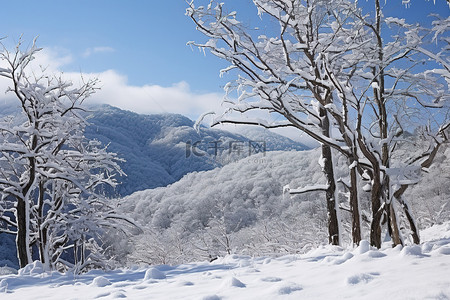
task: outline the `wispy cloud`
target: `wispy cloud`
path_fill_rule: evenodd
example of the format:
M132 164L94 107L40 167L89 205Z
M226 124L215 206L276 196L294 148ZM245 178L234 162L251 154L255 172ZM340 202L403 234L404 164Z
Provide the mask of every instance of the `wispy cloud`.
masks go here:
M115 49L111 47L104 46L100 46L98 47L88 48L84 51L83 56L84 57L88 57L95 54L104 53L110 53L115 51Z
M72 55L68 50L63 48L59 48L45 47L40 51L36 53L35 59L32 63L32 68L35 70L38 66L43 67L52 71L56 71L60 69L64 66L71 64L74 60Z

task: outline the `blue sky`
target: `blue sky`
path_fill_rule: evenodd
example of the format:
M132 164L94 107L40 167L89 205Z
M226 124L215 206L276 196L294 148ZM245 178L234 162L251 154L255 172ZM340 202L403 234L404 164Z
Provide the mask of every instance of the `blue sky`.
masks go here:
M182 0L150 1L84 0L72 1L20 1L20 5L12 1L3 5L2 11L7 13L6 18L2 15L1 35L16 40L22 33L26 42L39 35L38 44L44 47L51 47L62 55L72 54L73 61L63 67L65 71L97 72L112 69L128 77L129 83L134 85L155 84L166 86L182 81L187 81L197 91L221 91L218 81L219 67L226 65L217 59L209 59L185 45L188 40L198 40L203 37L195 30L193 22L184 15L187 4ZM243 3L242 8L248 8L251 0L239 0Z
M227 65L209 53L205 56L196 49L191 49L185 42L192 40L201 41L205 38L196 31L193 22L184 15L187 5L184 0L147 1L89 0L66 1L46 0L37 1L23 0L19 2L9 1L2 3L2 7L0 36L7 36L6 45L13 45L23 33L23 40L29 43L35 36L39 36L38 45L45 48L45 62L53 66L54 70L67 72L92 74L101 78L104 88L123 86L122 92L112 91L104 91L96 97L111 98L112 104L142 113L161 112L175 112L185 114L194 119L203 111L213 109L218 106L223 93L222 88L228 78L219 78L219 70ZM405 17L412 21L422 21L428 13L438 13L447 17L450 11L445 0L428 1L424 0L411 0L410 8L405 8L399 0L388 0L385 13ZM256 12L251 0L223 0L230 9L238 11L238 16L245 21L251 21ZM372 1L359 0L362 4L367 5Z

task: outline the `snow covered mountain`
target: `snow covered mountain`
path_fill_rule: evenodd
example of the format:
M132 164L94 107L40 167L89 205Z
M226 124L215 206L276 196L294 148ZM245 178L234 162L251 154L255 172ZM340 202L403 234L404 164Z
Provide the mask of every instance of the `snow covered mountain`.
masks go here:
M305 150L306 146L277 134L271 133L267 136L255 135L246 136L215 129L203 128L198 132L193 128L193 121L181 115L173 114L141 115L106 105L97 108L89 115L88 120L91 125L86 130L86 136L91 139L97 139L104 143L110 151L115 152L127 162L120 164L128 177L119 178L122 183L117 189L119 195L127 195L133 192L167 185L177 181L188 172L210 170L249 155L249 151L264 151L283 150ZM259 146L260 149L250 148Z
M168 186L136 192L129 196L123 198L123 210L131 212L132 217L144 224L161 228L168 228L176 223L184 228L188 226L195 227L197 223L207 224L211 219L224 213L219 210L224 209L231 223L235 223L242 219L239 227L243 227L256 221L259 210L270 216L282 214L286 207L292 203L290 197L283 198L283 186L288 184L292 186L305 185L324 182L323 175L317 162L319 151L314 150L299 152L272 152L261 154L235 162L214 170L189 173L180 180ZM316 197L308 197L312 200Z
M319 152L315 150L301 151L281 151L255 155L213 170L191 173L169 186L137 192L122 199L122 211L137 221L142 227L145 233L134 240L135 248L130 250L130 260L143 261L150 263L177 263L199 259L211 258L228 253L234 249L238 251L252 247L252 254L282 253L288 249L301 249L320 244L327 236L325 227L310 216L314 215L326 218L322 197L316 193L294 197L283 197L283 185L297 186L324 182L323 175L317 162ZM124 245L118 245L117 249L125 249ZM284 238L278 236L283 231Z
M142 115L107 105L89 107L93 111L86 114L86 118L90 124L86 129L85 136L90 139L97 139L108 146L109 151L116 152L120 158L126 160L120 164L127 176L118 179L122 184L117 187L115 193L121 196L128 195L136 191L149 189L168 185L179 180L187 173L214 169L257 152L281 150L303 150L308 148L304 145L274 133L266 132L257 128L247 130L245 134L235 134L227 131L207 128L203 128L198 132L193 128L194 122L186 117L175 114L164 114ZM17 105L2 103L0 107L0 116L11 115L19 116Z

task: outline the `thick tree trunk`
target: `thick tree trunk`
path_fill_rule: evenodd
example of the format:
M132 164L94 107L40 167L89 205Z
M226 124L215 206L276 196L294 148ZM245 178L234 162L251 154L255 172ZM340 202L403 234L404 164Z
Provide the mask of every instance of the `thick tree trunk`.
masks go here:
M20 268L24 267L30 263L29 255L28 230L28 226L27 219L26 214L27 216L27 211L26 207L27 203L22 199L18 198L17 201L17 205L16 209L17 209L16 215L17 221L17 232L16 241L17 255L19 263Z
M36 162L34 157L28 158L30 168L29 171L29 177L28 181L24 184L22 192L22 197L17 197L17 210L16 214L17 226L17 231L16 242L17 254L19 262L19 266L22 268L33 261L32 260L30 245L30 227L30 212L29 201L32 189L36 179ZM37 146L37 136L32 137L31 149L35 150ZM37 129L37 122L35 125L35 129Z
M330 146L323 144L321 148L322 150L323 167L323 171L325 175L328 186L326 192L326 199L327 207L328 223L329 243L333 245L340 245L339 232L339 223L337 210L336 206L337 202L336 195L336 185L334 173L334 169L332 156L332 152ZM322 119L322 129L325 136L330 136L329 121L326 110L323 107L320 111L320 115Z
M336 207L336 201L335 197L336 187L334 175L333 164L331 153L331 147L322 144L322 157L324 166L323 170L327 180L328 187L326 191L326 198L328 218L329 243L333 245L339 245L339 225Z
M380 167L379 163L377 159L373 153L369 151L361 133L361 115L358 115L357 140L359 146L365 157L369 160L371 164L372 170L370 170L371 186L371 204L372 216L370 234L370 244L375 247L380 248L381 246L381 220L383 213L383 208L381 204L382 196L383 191L382 190Z

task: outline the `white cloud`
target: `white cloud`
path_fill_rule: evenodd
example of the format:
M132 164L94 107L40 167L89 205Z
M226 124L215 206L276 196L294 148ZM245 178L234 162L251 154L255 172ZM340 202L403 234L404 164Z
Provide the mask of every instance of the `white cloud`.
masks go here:
M84 51L83 55L84 57L88 57L94 54L103 53L110 53L115 51L115 49L111 47L103 46L97 46L99 47L88 48Z
M33 70L35 70L41 67L45 68L47 72L58 72L64 66L69 64L73 62L73 57L69 51L61 48L56 48L46 47L36 53L35 58L31 66Z
M128 84L127 77L113 70L108 70L103 72L93 73L64 72L63 77L72 81L76 85L81 83L81 75L84 79L91 78L98 78L100 81L99 86L101 89L88 99L86 103L95 104L109 104L124 109L143 114L162 113L179 113L195 119L204 112L219 109L222 101L222 95L217 93L198 93L191 91L188 83L183 81L170 86L150 85L137 86ZM68 64L73 62L73 58L68 51L64 49L54 48L45 48L36 54L35 59L30 66L33 73L39 74L43 66L45 69L45 73L49 75L59 75L63 67ZM0 101L9 101L15 98L10 92L5 97L3 93L10 84L8 80L0 77ZM113 48L103 47L97 47L92 49L92 53L97 53L107 51L113 51ZM0 62L0 68L4 63Z
M196 93L191 91L187 82L180 82L167 87L156 85L133 86L128 84L126 76L119 74L113 70L110 70L96 74L86 74L83 76L93 76L100 79L100 85L101 89L91 97L90 103L100 103L109 104L124 109L144 114L159 113L179 113L196 119L202 113L220 108L220 104L222 100L222 95L214 93Z

